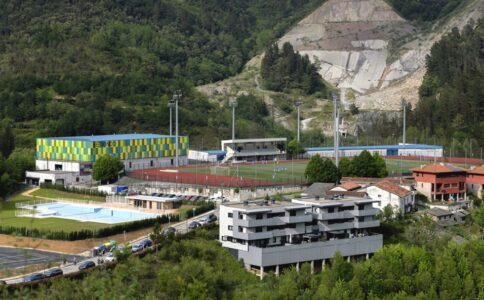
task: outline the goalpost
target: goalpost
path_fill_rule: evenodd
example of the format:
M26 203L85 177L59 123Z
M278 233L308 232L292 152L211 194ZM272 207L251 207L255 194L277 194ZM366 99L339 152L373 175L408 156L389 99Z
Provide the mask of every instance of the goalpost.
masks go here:
M215 175L219 175L230 176L230 167L224 166L214 166L210 167L210 174Z

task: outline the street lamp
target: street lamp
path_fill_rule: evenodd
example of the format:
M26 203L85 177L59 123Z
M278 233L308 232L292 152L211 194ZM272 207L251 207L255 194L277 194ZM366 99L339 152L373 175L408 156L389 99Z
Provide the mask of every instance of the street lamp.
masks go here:
M300 107L303 103L301 99L299 99L295 101L295 105L297 108L297 141L299 144L300 140Z
M179 165L178 152L179 148L178 133L179 135L178 124L178 103L181 99L182 97L182 93L180 90L176 90L172 97L170 101L170 103L175 105L175 136L176 134L175 143L176 144L175 151L175 167L178 167Z
M229 102L229 106L232 107L232 143L235 139L235 108L236 108L238 104L236 99L235 98L231 98Z

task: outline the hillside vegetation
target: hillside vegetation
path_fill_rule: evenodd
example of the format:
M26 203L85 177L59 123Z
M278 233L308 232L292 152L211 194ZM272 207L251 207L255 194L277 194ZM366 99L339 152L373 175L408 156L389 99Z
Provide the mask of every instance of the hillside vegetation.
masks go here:
M36 136L93 134L141 131L167 132L168 124L167 102L175 88L184 91L180 115L182 133L191 135L192 141L202 134L206 137L205 144L215 146L219 137L217 130L227 124L230 115L224 109L209 103L206 98L194 91L193 86L222 79L237 73L247 60L281 34L293 23L322 2L322 0L264 1L246 0L224 1L217 0L197 1L108 0L102 1L18 1L9 0L0 2L0 119L9 118L15 121L17 145L32 146ZM249 126L263 132L265 124L248 121Z
M445 16L450 13L464 1L460 0L387 0L387 2L395 8L401 15L407 19L412 20L423 22L431 22L437 19Z
M404 234L414 245L401 243L387 246L379 251L369 260L347 262L340 254L334 257L323 272L312 275L310 265L304 263L298 273L294 267L284 270L280 278L268 274L263 281L245 270L242 264L217 242L218 228L210 230L201 229L173 239L163 239L159 250L142 258L131 257L117 265L112 269L98 269L81 279L58 279L49 284L42 284L37 288L26 287L11 293L4 291L2 298L43 299L216 299L391 299L479 299L483 297L484 263L482 254L484 241L477 239L458 245L449 242L448 238L439 237L432 222L419 222L409 225Z

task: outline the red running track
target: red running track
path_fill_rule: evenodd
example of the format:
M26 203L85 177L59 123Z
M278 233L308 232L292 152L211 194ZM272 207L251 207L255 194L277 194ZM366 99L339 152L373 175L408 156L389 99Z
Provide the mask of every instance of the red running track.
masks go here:
M295 181L287 182L260 180L249 178L225 176L201 173L181 172L170 172L169 169L146 169L144 170L138 170L128 173L128 176L134 178L141 180L149 181L170 182L180 184L200 185L205 186L230 187L262 187L301 184L305 184L306 182Z

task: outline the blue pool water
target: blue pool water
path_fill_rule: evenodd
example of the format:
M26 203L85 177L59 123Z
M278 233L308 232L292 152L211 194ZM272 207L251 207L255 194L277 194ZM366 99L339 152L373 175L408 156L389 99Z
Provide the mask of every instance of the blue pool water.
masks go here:
M68 219L87 222L94 222L112 224L154 218L157 216L156 214L146 213L130 210L82 205L60 202L50 203L36 205L36 215L41 218L52 217ZM33 205L32 207L23 207L33 209Z

